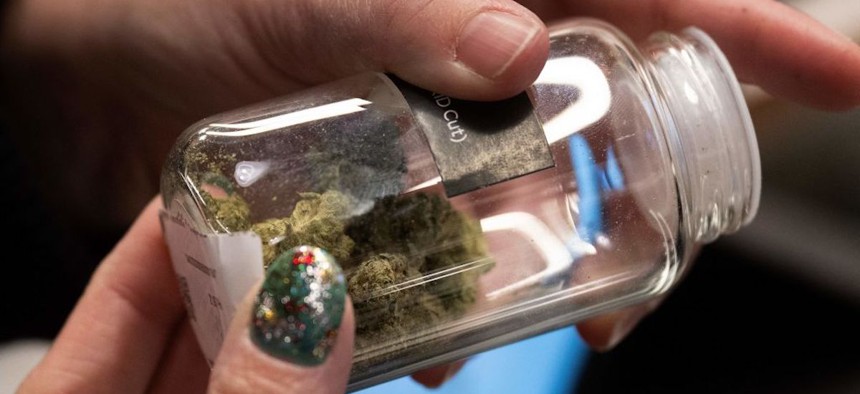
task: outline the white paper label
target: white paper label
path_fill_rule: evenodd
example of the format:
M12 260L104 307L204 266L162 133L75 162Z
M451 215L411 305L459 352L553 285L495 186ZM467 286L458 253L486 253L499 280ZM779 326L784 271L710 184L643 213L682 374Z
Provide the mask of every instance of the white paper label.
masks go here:
M263 277L262 248L260 237L252 232L243 232L228 234L201 234L188 226L182 217L175 217L163 211L160 215L164 234L185 306L194 331L207 362L212 365L219 351L238 304L248 292Z

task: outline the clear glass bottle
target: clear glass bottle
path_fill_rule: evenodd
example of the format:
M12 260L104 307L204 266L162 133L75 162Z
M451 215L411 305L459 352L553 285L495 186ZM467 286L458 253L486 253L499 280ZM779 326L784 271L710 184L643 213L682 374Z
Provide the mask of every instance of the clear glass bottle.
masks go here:
M417 89L384 74L368 73L320 86L279 99L205 119L185 130L166 164L162 184L166 216L195 234L199 250L208 249L194 266L210 275L196 282L180 275L190 308L208 308L229 321L233 306L263 273L263 267L279 253L300 244L312 244L330 251L344 267L357 316L357 333L351 391L576 322L597 314L650 299L668 290L687 267L694 247L738 229L755 215L760 191L759 157L753 127L737 81L723 54L707 35L693 27L676 34L659 32L637 47L616 28L594 19L575 19L552 27L550 57L538 80L521 96L497 103L470 103ZM223 330L197 321L195 329L202 345L216 352ZM189 238L165 228L176 266L188 266L176 249L189 249Z

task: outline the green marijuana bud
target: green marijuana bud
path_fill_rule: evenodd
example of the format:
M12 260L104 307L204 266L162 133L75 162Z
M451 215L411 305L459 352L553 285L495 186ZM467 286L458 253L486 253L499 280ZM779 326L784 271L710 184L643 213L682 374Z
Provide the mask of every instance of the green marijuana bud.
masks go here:
M358 288L363 297L368 289L378 289L378 282L387 283L394 280L389 272L401 274L401 284L407 279L413 279L411 284L392 297L400 297L394 303L388 295L377 295L378 300L356 296L354 301L358 312L373 313L368 319L377 323L376 333L362 329L369 323L358 322L358 338L370 336L380 339L385 331L395 335L397 326L413 332L415 327L430 327L434 324L460 316L477 300L477 277L491 267L479 224L456 210L444 199L436 195L416 194L404 196L383 198L367 213L351 220L345 232L356 242L355 255L366 258L349 277L349 289ZM446 270L451 271L432 279L426 277ZM381 256L405 256L397 259L390 257L381 260Z
M300 193L302 198L296 205L289 219L285 234L286 238L281 243L283 251L298 245L313 245L327 251L339 261L348 261L354 245L353 240L344 233L346 216L350 210L351 204L350 199L345 195L336 191L327 191L323 193Z
M263 222L252 224L250 230L260 236L262 243L264 267L267 268L279 254L279 244L286 238L287 230L290 228L289 219L270 219Z
M348 261L353 248L354 242L344 232L346 216L349 211L351 204L350 199L341 193L334 191L328 191L324 193L300 193L301 199L297 202L290 218L277 218L254 224L250 229L261 237L263 248L264 267L268 267L275 257L284 251L298 245L312 245L322 248L327 251L339 261Z
M438 298L428 293L423 281L423 274L410 264L405 255L383 253L372 257L358 265L348 276L348 289L353 301L356 313L356 345L361 347L384 343L409 333L432 326L436 323L443 321L448 313Z
M226 231L251 230L261 237L265 267L285 251L297 245L313 245L326 250L346 267L348 288L356 310L356 344L360 347L389 343L404 335L417 333L461 316L477 299L479 275L492 267L479 223L453 208L449 202L440 196L428 194L415 194L378 198L368 212L350 218L357 202L354 196L334 189L319 193L301 193L289 217L269 219L252 225L248 223L249 205L235 193L217 199L205 191L200 191L210 219ZM218 185L223 191L228 188Z
M247 230L250 226L248 218L250 213L249 207L247 203L242 197L237 194L232 194L225 197L216 198L206 191L201 190L200 192L207 215L208 220L213 229L218 232L234 232Z

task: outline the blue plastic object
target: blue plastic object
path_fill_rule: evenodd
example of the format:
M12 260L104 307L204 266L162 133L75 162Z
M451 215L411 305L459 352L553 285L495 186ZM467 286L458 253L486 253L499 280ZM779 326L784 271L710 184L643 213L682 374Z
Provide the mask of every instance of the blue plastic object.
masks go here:
M470 358L461 371L439 388L429 389L417 383L408 376L355 392L361 394L450 394L456 393L485 394L527 393L532 394L567 394L572 393L581 373L589 351L587 346L580 338L573 327L567 327L479 354Z

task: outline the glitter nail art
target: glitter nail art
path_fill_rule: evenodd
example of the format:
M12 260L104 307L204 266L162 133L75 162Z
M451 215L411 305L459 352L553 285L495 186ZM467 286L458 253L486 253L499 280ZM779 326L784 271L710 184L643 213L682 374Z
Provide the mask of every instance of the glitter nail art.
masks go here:
M346 287L341 268L330 254L317 247L299 246L283 253L269 267L261 289L257 296L252 318L251 340L268 354L300 365L318 365L324 361L335 341L344 310Z

